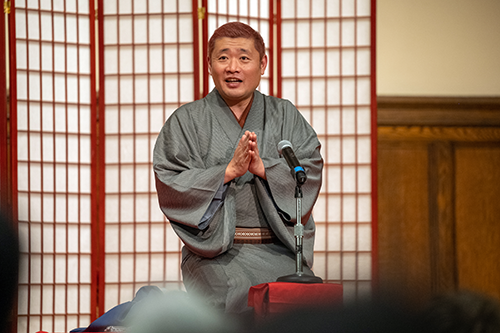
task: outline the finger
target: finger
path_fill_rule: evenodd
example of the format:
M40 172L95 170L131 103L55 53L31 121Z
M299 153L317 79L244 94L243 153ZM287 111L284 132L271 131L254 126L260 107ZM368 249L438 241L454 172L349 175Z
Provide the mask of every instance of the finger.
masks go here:
M250 150L254 151L258 154L257 155L259 154L258 143L256 141L252 141L250 143L249 142Z
M233 160L234 158L235 162L242 163L247 163L250 158L248 155L249 150L251 150L250 143L248 136L244 135L243 135L239 142L233 155Z
M243 135L239 141L236 150L241 149L239 150L244 150L248 149L248 147L249 141L250 141L248 136L247 135Z

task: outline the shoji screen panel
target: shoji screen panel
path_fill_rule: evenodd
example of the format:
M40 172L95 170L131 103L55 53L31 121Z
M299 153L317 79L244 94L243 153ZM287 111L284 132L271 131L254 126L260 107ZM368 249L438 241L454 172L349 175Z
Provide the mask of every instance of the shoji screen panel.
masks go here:
M206 0L207 16L207 29L208 33L207 38L210 38L215 30L226 22L239 21L248 24L262 35L266 48L266 53L269 58L268 67L262 77L258 90L265 94L270 95L272 90L272 78L273 66L272 48L273 42L272 29L273 19L271 14L272 8L269 0ZM208 77L208 81L209 93L214 87L211 77ZM206 59L206 51L204 56ZM208 43L208 40L203 42ZM207 69L205 72L208 73Z
M63 332L88 323L91 317L91 183L92 97L92 77L90 25L93 21L93 4L86 0L72 1L41 1L13 1L11 35L15 42L10 52L16 56L11 59L11 73L16 92L12 98L17 126L11 136L17 143L17 169L13 171L13 180L17 179L14 191L18 208L17 212L21 251L18 309L18 332L55 331Z
M280 85L281 96L292 101L316 130L322 143L322 154L324 158L324 180L318 201L313 212L317 226L314 271L326 281L343 283L345 298L358 297L371 291L372 250L372 195L371 180L372 176L371 141L375 134L371 129L371 92L371 33L370 0L318 0L308 1L290 0L281 2L281 78Z
M152 167L152 151L158 134L164 122L177 107L194 99L195 93L193 34L193 14L191 1L179 0L152 1L136 0L107 0L100 2L102 17L100 48L102 60L100 74L100 99L101 113L100 123L104 145L103 166L105 171L103 187L104 192L101 204L104 208L103 218L104 222L104 312L116 305L132 299L139 288L144 285L152 284L169 288L182 288L180 269L180 241L159 209Z

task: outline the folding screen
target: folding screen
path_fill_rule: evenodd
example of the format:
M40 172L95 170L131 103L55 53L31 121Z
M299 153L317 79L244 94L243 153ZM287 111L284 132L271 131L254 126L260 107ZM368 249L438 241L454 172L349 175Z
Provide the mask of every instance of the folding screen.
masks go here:
M374 161L372 157L375 138L374 109L373 26L374 0L304 1L254 0L170 0L160 1L98 0L98 37L94 32L94 1L28 0L13 2L11 54L17 55L11 61L12 147L16 153L12 179L14 206L17 210L22 248L18 317L18 332L61 331L88 325L91 320L118 304L130 300L142 285L153 284L166 288L182 289L180 270L180 242L158 208L152 165L152 150L158 133L164 122L179 105L204 96L213 86L206 70L205 58L208 38L216 27L228 21L239 20L250 24L264 36L270 62L259 88L262 92L291 100L316 130L320 138L325 165L323 186L314 212L317 228L314 271L326 281L343 283L347 298L363 295L371 290L373 248ZM96 61L99 65L97 88L94 80ZM94 44L99 43L97 60ZM99 107L95 106L97 90Z
M92 112L94 105L92 76L94 71L91 60L92 41L90 31L94 11L92 2L81 0L77 2L66 1L12 1L12 12L10 17L11 51L16 57L11 57L11 117L12 129L11 136L14 160L18 164L13 173L13 198L21 244L21 256L18 307L18 332L35 332L41 329L61 332L88 323L91 317L91 186Z

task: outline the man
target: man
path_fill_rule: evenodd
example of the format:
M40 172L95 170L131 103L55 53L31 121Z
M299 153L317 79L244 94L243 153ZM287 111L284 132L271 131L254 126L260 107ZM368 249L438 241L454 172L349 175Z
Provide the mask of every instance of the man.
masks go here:
M308 180L302 187L304 273L314 275L311 271L315 228L311 213L321 185L322 158L320 154L320 144L313 129L289 101L263 95L256 90L267 65L264 43L261 36L248 25L238 22L230 22L218 28L210 39L208 57L209 70L216 88L203 99L182 106L167 120L158 137L154 152L154 169L160 207L183 242L182 266L183 282L188 292L195 292L208 299L210 304L225 309L229 314L246 311L248 290L251 286L266 282L274 282L279 277L295 273L295 242L293 226L296 221L296 201L294 195L296 183L284 158L279 156L276 145L283 140L291 141L297 157L306 171Z

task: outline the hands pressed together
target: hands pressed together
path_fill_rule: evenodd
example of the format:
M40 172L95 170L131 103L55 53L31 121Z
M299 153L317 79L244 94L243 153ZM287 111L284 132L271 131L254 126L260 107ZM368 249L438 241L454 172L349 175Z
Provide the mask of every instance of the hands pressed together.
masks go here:
M229 163L226 169L224 183L228 182L235 178L242 176L248 171L266 180L265 168L259 153L257 141L257 136L254 132L246 131L239 141L238 145L235 151L232 159Z

